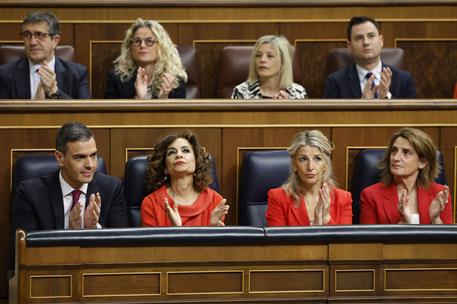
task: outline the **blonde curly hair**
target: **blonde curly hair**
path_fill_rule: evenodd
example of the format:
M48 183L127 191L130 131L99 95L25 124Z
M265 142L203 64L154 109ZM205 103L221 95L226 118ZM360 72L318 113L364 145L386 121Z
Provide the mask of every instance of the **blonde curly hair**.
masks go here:
M153 92L159 92L164 73L169 73L175 77L173 88L177 88L179 85L180 79L185 82L187 81L187 75L185 71L176 47L165 30L158 22L150 20L145 20L138 18L130 27L127 31L121 47L121 54L113 63L115 64L114 69L115 74L119 76L122 82L127 82L135 75L138 68L138 65L133 58L131 54L132 42L133 37L137 30L141 28L149 28L157 40L157 60L153 68L152 75L149 75L150 82L149 85L152 89Z

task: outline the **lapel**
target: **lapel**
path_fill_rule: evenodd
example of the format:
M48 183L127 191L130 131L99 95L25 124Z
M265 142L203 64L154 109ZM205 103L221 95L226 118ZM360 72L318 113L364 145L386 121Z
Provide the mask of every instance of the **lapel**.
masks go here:
M400 219L398 209L398 199L397 186L395 183L391 183L391 184L387 186L383 186L383 188L381 188L381 193L382 205L384 209L386 216L391 224L395 224L399 222Z
M15 92L16 90L17 94L16 98L23 99L31 99L30 86L30 70L28 60L25 58L21 58L18 62L16 66L17 68L14 74Z
M290 209L292 213L295 218L295 223L300 226L309 226L310 222L308 214L306 210L306 204L303 197L302 197L298 208L295 207L293 202L291 198L291 205ZM294 225L293 222L292 225Z
M70 92L66 89L70 87L69 86L66 82L65 74L66 75L67 74L67 70L59 58L55 57L55 68L56 78L59 90L63 91L64 92Z
M427 203L432 201L432 199L427 191L422 187L418 187L417 189L417 193L418 211L420 220L420 224L430 224L429 207L429 203Z
M362 94L360 86L360 82L355 64L351 64L348 68L347 73L348 82L352 97L355 98L361 98Z
M55 225L56 229L64 229L64 216L63 199L63 195L59 179L59 175L58 172L52 176L50 191L50 199L53 213L55 221Z

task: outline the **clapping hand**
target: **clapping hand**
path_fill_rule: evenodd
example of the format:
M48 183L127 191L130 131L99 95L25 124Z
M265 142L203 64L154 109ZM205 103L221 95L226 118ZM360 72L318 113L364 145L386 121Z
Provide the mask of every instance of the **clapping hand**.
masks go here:
M169 95L169 94L173 88L175 77L169 73L164 73L163 78L162 76L162 81L159 94L159 99L167 99Z
M139 99L145 99L147 94L148 89L149 79L146 69L142 67L139 67L137 71L137 75L136 77L135 84L136 98Z
M226 205L226 199L222 199L216 207L216 208L212 210L211 214L210 225L213 226L225 226L224 222L223 224L223 219L228 212L229 208L229 205Z
M445 185L443 190L437 193L435 197L431 203L429 210L430 219L432 224L442 224L442 221L440 217L440 213L443 211L446 206L448 202L449 189L447 185Z
M403 190L401 194L400 198L398 202L398 210L400 214L400 224L410 224L411 222L411 210L409 204L409 198L406 190Z
M101 206L101 197L99 193L95 193L97 194L91 194L90 197L89 204L84 213L84 228L89 229L95 229L97 226L98 221L100 216Z
M330 209L330 188L327 183L324 183L319 191L319 199L314 210L314 225L325 225L331 220Z
M388 67L384 67L382 70L381 76L381 80L378 86L377 87L379 98L382 99L386 98L387 94L389 93L392 75L392 70Z
M169 218L172 223L173 226L182 226L182 220L179 213L178 206L179 206L177 202L175 200L174 204L174 208L171 207L168 201L168 197L164 199L165 207L166 211Z
M55 73L48 64L49 63L44 62L40 67L38 70L38 74L40 75L40 82L39 89L41 85L41 87L45 92L47 96L52 95L57 93L58 89L56 78L56 74Z

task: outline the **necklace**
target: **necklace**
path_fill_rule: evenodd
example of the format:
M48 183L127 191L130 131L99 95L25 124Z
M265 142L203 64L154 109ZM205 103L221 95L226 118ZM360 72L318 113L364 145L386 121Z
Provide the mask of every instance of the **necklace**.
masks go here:
M191 205L194 203L198 196L198 193L194 191L191 193L185 196L180 196L171 189L171 187L170 186L169 191L170 195L174 202L178 205Z

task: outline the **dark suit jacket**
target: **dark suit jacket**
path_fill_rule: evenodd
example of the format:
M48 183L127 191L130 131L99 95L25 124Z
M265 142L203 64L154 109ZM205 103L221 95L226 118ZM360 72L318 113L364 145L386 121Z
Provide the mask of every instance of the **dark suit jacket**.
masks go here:
M90 99L90 93L88 84L87 69L82 65L64 61L56 57L55 60L55 70L59 92L60 92L60 99ZM23 58L13 63L8 63L0 66L0 99L31 99L30 88L30 76L29 63L27 58Z
M136 93L135 89L136 71L130 80L126 82L122 82L120 78L112 70L108 75L106 92L105 93L105 99L130 99L135 97ZM184 81L180 79L178 87L172 90L169 94L169 98L186 98L186 85Z
M382 183L377 183L364 189L361 194L360 224L397 224L400 220L400 215L398 211L398 200L397 185L393 183L387 186ZM419 212L420 224L430 224L429 208L432 201L438 192L443 190L443 186L436 183L431 183L427 189L420 187L417 188L418 211ZM452 202L450 194L445 208L439 215L444 224L453 224L452 213Z
M13 213L13 224L15 229L22 228L27 231L54 229L64 229L64 219L63 196L61 189L58 172L51 175L27 180L20 183L16 191L15 201L12 203ZM103 227L116 228L128 227L128 221L127 208L121 181L117 178L105 175L101 173L95 173L93 180L89 183L86 198L86 207L88 206L90 194L99 192L101 197L101 210L99 222Z
M362 95L360 84L360 82L355 64L351 64L344 68L329 75L326 81L324 93L324 98L345 98L360 99ZM392 71L392 76L390 90L393 99L401 99L416 98L416 90L414 81L410 73L391 66L383 65L383 67L390 67Z

